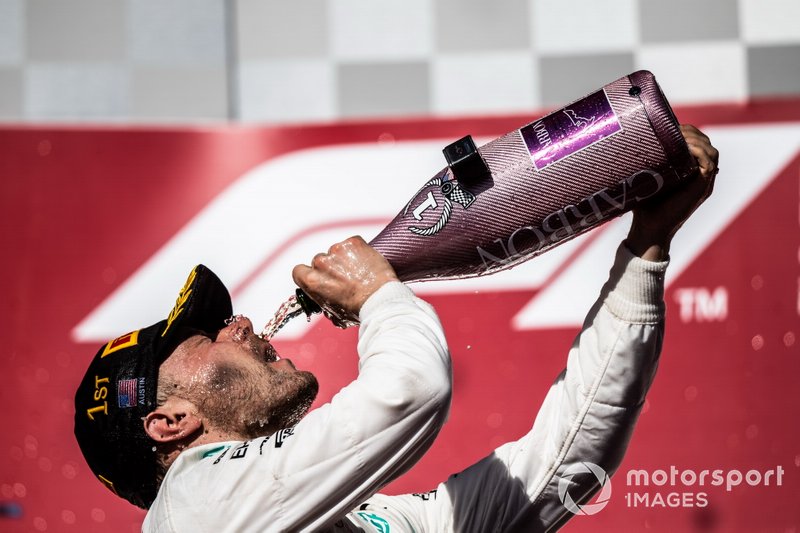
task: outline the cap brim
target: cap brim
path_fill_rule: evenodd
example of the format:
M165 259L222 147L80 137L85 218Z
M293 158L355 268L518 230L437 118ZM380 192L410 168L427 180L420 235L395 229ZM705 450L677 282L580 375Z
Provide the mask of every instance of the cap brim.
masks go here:
M165 360L182 340L187 328L211 333L215 333L225 325L225 320L232 316L232 304L229 292L220 279L209 269L202 264L195 267L180 293L175 305L166 320L166 325L158 338L154 342L154 350L159 364Z

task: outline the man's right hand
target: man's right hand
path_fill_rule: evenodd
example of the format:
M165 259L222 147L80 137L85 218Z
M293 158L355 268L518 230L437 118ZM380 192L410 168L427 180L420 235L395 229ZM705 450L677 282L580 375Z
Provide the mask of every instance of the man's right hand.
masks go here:
M311 262L311 266L300 264L294 267L292 274L295 283L322 307L324 314L340 327L358 323L358 315L365 301L386 282L398 280L396 273L386 259L359 236L354 236L330 247L327 253L317 254Z

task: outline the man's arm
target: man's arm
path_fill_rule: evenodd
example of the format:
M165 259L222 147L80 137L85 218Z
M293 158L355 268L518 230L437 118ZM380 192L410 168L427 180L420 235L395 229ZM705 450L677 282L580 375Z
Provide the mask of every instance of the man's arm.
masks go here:
M289 530L303 529L316 530L334 518L340 518L389 482L413 466L430 447L449 413L452 376L449 354L441 325L432 307L418 298L394 277L394 272L382 256L358 238L346 240L343 247L330 251L343 254L345 259L314 257L310 283L294 274L299 286L325 308L332 310L334 319L357 320L361 323L358 342L359 378L340 391L331 402L310 413L296 428L296 433L311 433L311 446L296 439L294 450L289 450L274 466L274 472L284 486L281 491L301 507L283 515L282 526ZM362 253L369 256L370 270L359 269L350 260ZM360 276L367 279L350 280L351 275ZM361 288L369 293L365 300Z
M567 408L558 405L555 410L569 419L574 414L572 430L565 435L562 428L555 427L554 435L564 435L559 452L541 483L532 510L537 517L524 513L513 523L512 529L532 519L548 530L561 525L574 515L565 508L557 490L563 474L570 466L587 461L598 464L611 476L621 463L642 405L655 373L663 339L663 278L673 237L693 213L711 195L718 170L718 152L711 144L709 138L694 126L684 125L680 127L692 154L698 162L698 172L692 179L668 195L642 205L634 210L634 218L627 239L620 248L610 276L570 354L564 383L568 386L556 395L567 398ZM570 483L569 494L578 502L597 491L600 485L586 475L582 482ZM572 410L575 405L585 405L585 412ZM571 391L567 383L579 373ZM594 372L585 372L595 364Z
M520 440L500 447L491 455L441 484L436 492L425 500L412 496L390 497L393 506L418 528L440 531L543 531L558 528L572 516L559 494L559 485L565 482L570 497L579 504L600 488L591 474L566 480L584 462L594 463L610 475L617 469L624 455L641 408L656 371L663 338L664 305L663 301L664 277L671 240L683 223L711 192L716 171L717 153L703 134L691 126L684 126L682 131L701 170L688 183L668 197L638 208L627 240L618 250L609 278L569 353L566 369L557 377L547 395L530 432Z

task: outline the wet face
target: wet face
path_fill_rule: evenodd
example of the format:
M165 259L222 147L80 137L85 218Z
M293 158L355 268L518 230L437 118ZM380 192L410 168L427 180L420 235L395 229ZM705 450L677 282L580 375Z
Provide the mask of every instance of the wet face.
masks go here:
M310 372L297 370L289 359L281 359L270 343L254 334L252 324L248 318L238 317L214 336L200 331L187 331L187 337L160 366L160 372L174 388L174 394L190 401L198 408L198 413L210 426L240 438L249 439L269 434L297 423L307 412L318 391L317 379Z

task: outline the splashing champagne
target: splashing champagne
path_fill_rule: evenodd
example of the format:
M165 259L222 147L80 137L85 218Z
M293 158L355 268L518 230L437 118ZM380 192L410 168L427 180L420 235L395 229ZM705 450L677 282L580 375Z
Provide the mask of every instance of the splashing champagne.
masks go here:
M443 149L448 165L423 185L401 211L370 243L387 259L403 282L483 276L517 265L633 208L637 203L648 200L692 175L696 168L672 110L650 71L638 71L615 81L569 105L477 148L469 135ZM269 337L293 316L321 312L319 306L300 290L283 306L264 335Z

